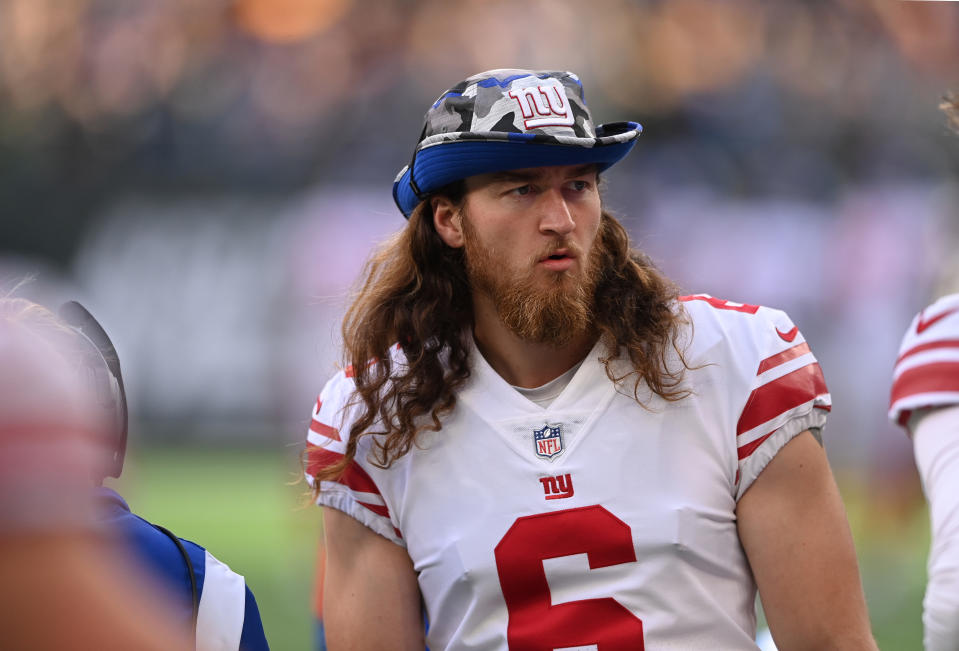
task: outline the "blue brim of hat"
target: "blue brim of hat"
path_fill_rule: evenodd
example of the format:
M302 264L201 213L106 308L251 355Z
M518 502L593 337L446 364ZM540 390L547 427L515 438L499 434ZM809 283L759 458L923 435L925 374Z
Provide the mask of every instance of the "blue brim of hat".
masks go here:
M605 138L590 139L591 146L533 142L526 140L458 140L428 147L417 152L414 159L415 180L422 196L455 181L479 174L516 169L550 166L596 164L602 172L630 153L642 128L636 123L627 123L635 127L635 135L626 141L617 140L604 144ZM420 201L410 182L410 169L406 166L394 183L393 197L401 212L408 219Z

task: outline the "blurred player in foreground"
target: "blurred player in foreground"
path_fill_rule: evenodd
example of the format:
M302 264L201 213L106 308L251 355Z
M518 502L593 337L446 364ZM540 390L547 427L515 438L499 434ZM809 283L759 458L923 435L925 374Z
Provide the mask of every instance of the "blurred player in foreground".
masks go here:
M849 527L819 436L831 401L820 369L798 329L782 311L697 295L682 297L642 253L631 249L625 228L602 207L598 174L628 154L642 128L631 121L594 127L579 79L571 73L498 70L477 74L445 92L430 108L411 163L396 179L393 198L409 222L403 233L376 252L343 326L347 366L324 387L314 411L307 447L308 469L324 512L327 558L324 621L330 649L423 649L422 603L428 613L430 649L521 650L587 647L605 649L756 649L756 586L779 649L874 649Z
M23 299L1 299L0 320L31 334L39 341L56 340L68 364L73 364L72 374L85 386L90 407L99 414L99 425L90 431L92 442L105 451L88 470L84 488L77 487L73 495L93 495L91 516L100 526L103 537L112 536L130 552L131 558L153 582L176 624L173 629L187 632L195 641L195 648L202 650L259 650L268 648L254 597L244 580L199 545L179 538L166 529L133 515L120 494L101 485L105 477L119 477L122 471L127 439L127 406L118 357L110 339L97 321L77 302L66 303L60 310L59 318L43 307Z
M932 537L928 566L928 581L923 607L924 644L927 651L959 650L959 292L941 298L920 312L913 320L904 336L896 364L890 402L890 418L907 429L912 437L916 462L930 509ZM954 128L959 132L959 103L952 97L943 104Z
M163 650L192 648L192 642L173 625L175 618L171 605L142 582L134 564L125 564L122 550L115 540L102 537L90 478L103 466L100 435L106 423L92 387L82 378L76 337L46 310L24 300L0 299L0 649L44 649Z

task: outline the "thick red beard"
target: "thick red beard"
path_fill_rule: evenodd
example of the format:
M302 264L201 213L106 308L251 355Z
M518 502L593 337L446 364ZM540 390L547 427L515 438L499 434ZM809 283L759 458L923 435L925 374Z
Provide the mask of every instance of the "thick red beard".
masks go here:
M584 333L591 327L601 238L597 237L588 256L584 256L578 246L565 240L557 240L551 247L535 256L518 270L506 266L504 261L498 259L493 249L482 245L465 212L462 219L467 273L474 291L482 292L491 299L501 320L512 333L523 340L560 347L566 344L573 338ZM565 248L575 255L579 266L579 271L551 271L536 267L538 262L558 248Z

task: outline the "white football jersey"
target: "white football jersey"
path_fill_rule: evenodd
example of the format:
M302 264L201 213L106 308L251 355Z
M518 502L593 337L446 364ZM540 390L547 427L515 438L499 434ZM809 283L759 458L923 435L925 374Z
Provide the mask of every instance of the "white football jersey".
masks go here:
M407 550L415 568L429 619L428 646L434 651L450 649L545 651L575 649L626 651L652 649L755 649L755 584L736 529L736 503L775 454L798 432L823 427L831 402L819 366L797 328L782 311L696 295L682 298L692 326L684 331L688 364L684 382L691 395L675 403L641 392L646 408L633 399L631 383L617 391L601 362L602 344L593 349L561 394L545 409L522 396L495 372L474 348L471 361L472 374L440 431L424 433L421 442L386 470L367 459L372 437L361 438L355 461L339 482L323 482L318 504L341 510ZM317 404L309 434L309 473L341 457L356 407L345 407L353 392L352 380L342 371L326 385ZM629 371L626 361L616 360L616 371Z
M959 294L953 294L941 298L916 316L904 336L895 368L890 400L889 417L892 421L906 427L913 411L924 408L959 404Z

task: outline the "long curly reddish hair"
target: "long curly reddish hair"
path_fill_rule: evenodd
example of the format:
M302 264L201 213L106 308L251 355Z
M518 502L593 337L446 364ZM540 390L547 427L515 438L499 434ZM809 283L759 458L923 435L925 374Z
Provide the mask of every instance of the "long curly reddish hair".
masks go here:
M319 491L320 480L336 479L353 460L361 437L377 434L369 461L386 468L411 449L419 432L440 430L443 416L455 408L457 391L470 376L469 358L473 308L463 250L445 245L434 228L431 204L424 200L412 214L406 228L375 251L365 268L364 278L343 322L344 362L352 367L356 388L354 400L361 412L351 427L344 459L316 473L315 491ZM678 288L658 271L646 255L631 248L627 232L615 217L603 210L599 232L601 253L592 324L611 352L603 359L610 380L628 387L637 401L642 384L667 401L677 401L689 393L680 386L687 366L679 341L681 323L686 323L683 311L677 308ZM629 355L633 371L615 376L610 363L621 348ZM462 203L465 187L462 182L442 191L456 203ZM402 367L395 364L389 352L398 345L406 359ZM680 365L668 363L677 354Z

